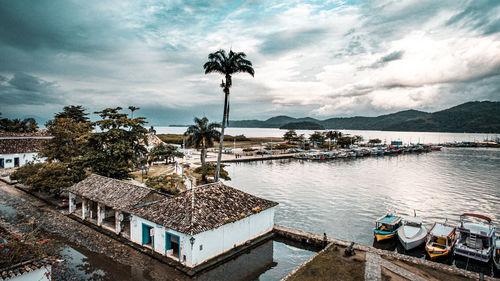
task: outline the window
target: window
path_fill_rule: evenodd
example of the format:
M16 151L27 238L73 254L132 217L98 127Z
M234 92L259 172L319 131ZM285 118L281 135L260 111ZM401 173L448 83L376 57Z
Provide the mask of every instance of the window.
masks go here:
M201 246L199 248L201 252L203 249L203 245L199 245Z

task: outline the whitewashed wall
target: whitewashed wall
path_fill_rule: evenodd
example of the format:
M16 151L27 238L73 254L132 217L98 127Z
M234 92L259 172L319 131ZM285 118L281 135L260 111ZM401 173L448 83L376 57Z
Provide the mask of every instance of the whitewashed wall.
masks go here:
M142 245L142 223L155 227L154 236L154 250L159 253L165 255L166 232L179 236L180 250L180 262L187 266L195 266L211 258L219 255L231 249L263 234L272 230L274 223L274 215L276 207L270 208L237 221L223 225L217 228L194 235L195 241L192 246L190 240L191 236L174 230L169 229L135 215L131 214L131 238L132 242ZM185 254L186 260L182 259ZM199 248L202 244L202 249Z
M46 158L38 158L38 153L19 153L17 154L0 154L0 159L3 158L4 160L4 168L13 168L14 166L14 158L19 158L20 167L28 163L29 162L44 162ZM7 163L8 158L10 161L10 163Z
M249 240L257 237L269 231L271 231L274 225L274 215L276 207L270 208L237 221L223 225L215 229L196 234L192 255L191 265L194 266L244 243ZM200 250L200 245L203 245L202 250Z

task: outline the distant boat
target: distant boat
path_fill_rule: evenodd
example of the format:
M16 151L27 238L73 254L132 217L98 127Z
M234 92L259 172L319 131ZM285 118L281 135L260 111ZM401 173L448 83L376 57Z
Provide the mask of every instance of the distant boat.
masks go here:
M452 250L457 240L456 227L447 224L435 223L434 224L429 231L425 248L427 253L431 259L447 256L452 253Z
M494 244L496 241L495 228L491 223L491 219L482 215L469 213L465 213L460 216L460 226L458 229L458 239L453 254L462 256L482 262L488 263L493 253ZM487 222L488 224L468 222L464 221L469 217L480 219Z
M410 216L403 219L403 225L397 230L399 240L403 246L406 250L410 250L415 248L425 243L427 235L427 228L422 225L422 218L418 217L412 217Z
M442 146L431 146L430 149L434 151L440 151L442 148Z
M395 216L388 214L376 220L376 225L374 231L374 235L377 241L381 241L383 240L390 239L396 236L398 228L402 225L400 216Z

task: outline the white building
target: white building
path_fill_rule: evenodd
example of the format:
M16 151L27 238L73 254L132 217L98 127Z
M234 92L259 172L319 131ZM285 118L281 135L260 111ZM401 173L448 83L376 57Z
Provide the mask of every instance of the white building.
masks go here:
M274 224L274 212L278 203L257 197L220 183L216 183L197 187L172 197L167 197L159 201L139 207L133 209L131 217L131 241L152 248L157 252L177 260L185 266L193 267L258 237L266 234L272 231Z
M84 219L106 228L144 247L149 248L178 262L187 267L194 267L272 231L274 224L274 213L278 203L257 197L231 187L218 183L200 186L173 196L159 194L151 189L96 175L91 176L69 188L70 198L69 207L71 212Z
M20 167L30 162L42 162L45 160L38 157L38 153L41 149L44 141L51 138L50 136L46 136L33 134L19 134L2 132L0 135L0 168L13 168Z

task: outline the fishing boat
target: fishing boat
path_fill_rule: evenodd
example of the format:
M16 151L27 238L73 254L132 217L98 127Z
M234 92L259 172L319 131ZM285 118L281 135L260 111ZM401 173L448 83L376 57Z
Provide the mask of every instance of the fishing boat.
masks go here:
M376 220L376 225L374 231L374 235L377 241L380 241L392 238L396 236L398 228L401 226L401 217L388 214Z
M454 254L476 260L482 262L488 263L493 253L494 244L496 239L495 232L495 228L492 224L490 218L479 214L465 213L460 216L460 227L458 227L458 238L454 250ZM482 220L478 223L466 221L469 218L474 218Z
M406 250L410 250L415 248L421 245L425 242L427 235L427 228L422 225L422 218L414 216L415 217L408 216L403 219L403 225L397 230L399 240L403 246Z
M500 237L496 237L495 247L493 255L493 262L497 270L500 271Z
M457 240L456 227L446 224L434 223L429 231L425 248L427 253L431 259L446 256L452 253L452 250Z

